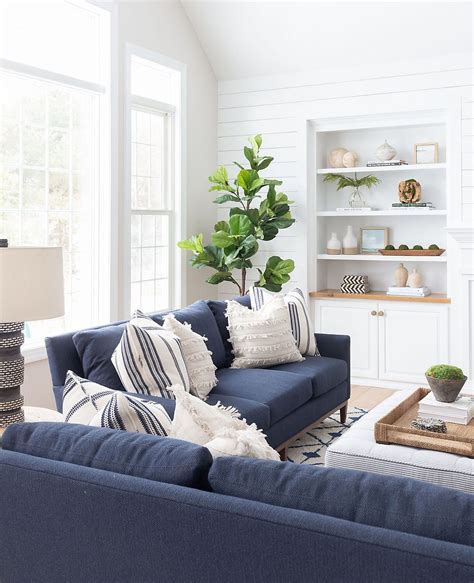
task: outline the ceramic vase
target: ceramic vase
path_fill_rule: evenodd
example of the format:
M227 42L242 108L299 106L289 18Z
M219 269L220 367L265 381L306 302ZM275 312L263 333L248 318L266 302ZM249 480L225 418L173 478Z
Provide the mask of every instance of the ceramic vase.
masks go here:
M408 271L404 266L401 262L394 272L395 284L396 287L405 287L407 282L408 276Z
M397 152L390 144L389 145L385 139L385 143L381 145L376 149L375 154L378 160L383 161L388 161L394 158Z
M408 278L407 285L412 288L418 288L422 287L423 283L423 279L420 273L419 274L416 268L413 268Z
M357 238L354 233L352 226L348 225L346 233L343 239L343 254L349 255L353 255L358 254L358 243Z
M341 254L342 246L341 241L337 238L337 234L334 232L331 233L331 238L328 240L327 245L327 254L332 255L337 255Z

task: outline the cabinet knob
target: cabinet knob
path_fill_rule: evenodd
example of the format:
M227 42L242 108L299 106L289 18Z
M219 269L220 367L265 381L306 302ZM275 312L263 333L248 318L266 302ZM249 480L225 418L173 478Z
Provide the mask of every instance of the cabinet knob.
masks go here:
M376 316L377 315L377 311L376 310L372 310L371 313L372 316Z
M382 310L378 312L378 316L384 316L384 311Z

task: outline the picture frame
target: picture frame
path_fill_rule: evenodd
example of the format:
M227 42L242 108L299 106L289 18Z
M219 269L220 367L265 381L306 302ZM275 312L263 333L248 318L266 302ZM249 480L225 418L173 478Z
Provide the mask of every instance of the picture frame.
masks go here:
M361 254L376 254L388 244L388 227L381 227L371 226L369 227L362 227L360 230L360 237L361 245L360 244Z
M438 162L438 143L433 142L431 143L420 143L414 145L414 164L433 164Z

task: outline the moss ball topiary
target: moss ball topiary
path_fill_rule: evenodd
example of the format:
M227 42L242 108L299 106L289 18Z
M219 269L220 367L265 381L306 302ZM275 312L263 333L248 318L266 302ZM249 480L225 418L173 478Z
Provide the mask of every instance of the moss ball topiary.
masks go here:
M439 250L439 246L435 244L431 244L429 247L430 250Z
M406 244L402 244L399 246L399 250L408 250L409 248Z
M442 364L440 365L435 365L431 367L427 370L425 374L430 377L447 380L463 380L465 376L461 368L455 366Z
M423 247L420 245L415 245L414 247L413 245L413 250L423 250Z
M393 245L389 244L385 246L385 250L395 250L395 247Z

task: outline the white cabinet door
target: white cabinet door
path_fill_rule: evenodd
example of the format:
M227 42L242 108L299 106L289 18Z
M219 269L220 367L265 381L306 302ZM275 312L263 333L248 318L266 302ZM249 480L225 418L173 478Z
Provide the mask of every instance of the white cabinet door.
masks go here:
M379 302L378 308L379 336L379 378L385 380L427 383L424 374L425 370L433 364L449 362L448 345L448 307L437 304L401 302Z
M336 300L315 300L315 328L317 332L349 335L351 339L351 372L352 376L364 378L378 378L378 329L377 316L371 313L377 313L377 302L356 300L348 301L338 299Z

